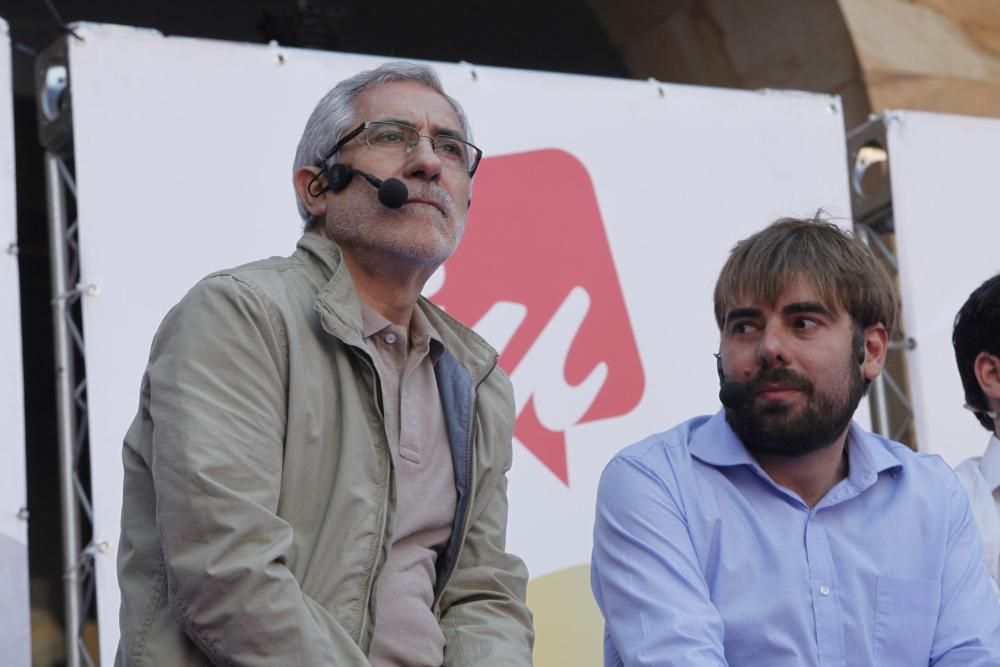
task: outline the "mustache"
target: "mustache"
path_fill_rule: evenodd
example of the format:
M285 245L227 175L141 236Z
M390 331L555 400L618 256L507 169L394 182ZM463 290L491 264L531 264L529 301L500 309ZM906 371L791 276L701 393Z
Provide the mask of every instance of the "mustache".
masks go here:
M810 396L813 392L813 385L809 379L796 373L788 368L778 367L774 368L762 368L756 376L745 384L752 395L760 392L766 385L779 385L802 391Z
M443 188L431 186L427 186L419 189L409 189L409 198L428 200L436 202L443 210L449 213L453 210L454 206L453 201L449 194Z

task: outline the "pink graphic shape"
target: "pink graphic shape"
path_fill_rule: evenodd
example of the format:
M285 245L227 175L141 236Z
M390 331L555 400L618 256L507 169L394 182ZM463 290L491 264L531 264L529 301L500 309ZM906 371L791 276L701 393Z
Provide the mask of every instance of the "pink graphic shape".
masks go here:
M589 307L565 357L562 380L571 387L581 384L600 363L606 365L607 378L577 424L628 414L638 403L644 391L644 373L591 180L583 164L565 151L549 149L484 159L477 175L469 221L458 251L446 262L444 285L432 298L460 320L474 325L498 302L512 302L526 306L526 315L501 353L500 364L512 376L572 289L582 288L589 297ZM515 435L562 483L569 485L565 433L551 430L542 424L537 413L536 396L527 396L516 422Z

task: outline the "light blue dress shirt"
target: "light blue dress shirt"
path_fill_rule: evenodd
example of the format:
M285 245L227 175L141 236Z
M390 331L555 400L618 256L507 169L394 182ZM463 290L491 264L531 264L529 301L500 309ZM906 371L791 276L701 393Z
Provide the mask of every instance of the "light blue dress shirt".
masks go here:
M741 444L721 412L711 417L699 417L624 449L608 464L599 485L592 568L592 588L605 619L605 665L636 667L829 667L1000 666L1000 608L982 563L979 540L966 495L948 466L937 456L914 453L904 446L866 432L852 422L847 441L849 473L811 509L794 493L774 483Z

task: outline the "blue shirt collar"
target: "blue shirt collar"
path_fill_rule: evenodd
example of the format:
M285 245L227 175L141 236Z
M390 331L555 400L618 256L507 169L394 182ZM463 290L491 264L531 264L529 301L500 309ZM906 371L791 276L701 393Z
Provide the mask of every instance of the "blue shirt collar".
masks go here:
M851 484L860 490L871 486L876 480L879 474L886 471L900 469L903 464L884 440L864 430L856 423L852 421L849 428L847 443L849 467L848 480Z
M726 420L724 410L720 410L700 427L691 438L689 448L691 455L705 463L717 467L747 465L758 467L756 462L733 431Z
M732 430L725 418L724 410L720 410L699 428L690 441L690 454L699 460L715 467L747 465L763 472L759 465ZM868 433L852 420L847 439L849 470L847 481L859 492L873 484L881 472L902 467L902 463L880 438Z

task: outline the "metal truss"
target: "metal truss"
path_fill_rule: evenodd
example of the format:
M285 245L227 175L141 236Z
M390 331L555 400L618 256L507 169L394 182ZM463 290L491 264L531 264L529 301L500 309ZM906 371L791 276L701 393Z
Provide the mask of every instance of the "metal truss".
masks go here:
M894 248L895 233L889 172L889 157L885 127L896 118L890 111L881 116L872 116L868 122L848 134L849 173L854 227L857 237L869 246L884 265L896 285L898 298L901 278ZM915 340L906 334L904 312L898 327L890 339L886 365L879 377L873 382L870 395L874 431L916 449L918 444L914 426L914 416L908 381L908 352L915 347Z
M58 430L60 500L62 517L63 586L65 610L66 667L94 666L96 662L87 649L83 635L86 619L93 607L95 596L94 555L107 546L90 543L82 548L81 532L93 533L92 503L80 473L89 464L88 419L84 340L80 302L93 289L80 285L80 259L78 249L78 222L75 218L76 186L72 165L73 153L71 108L66 38L62 38L38 56L35 69L40 141L45 148L45 171L49 240Z

